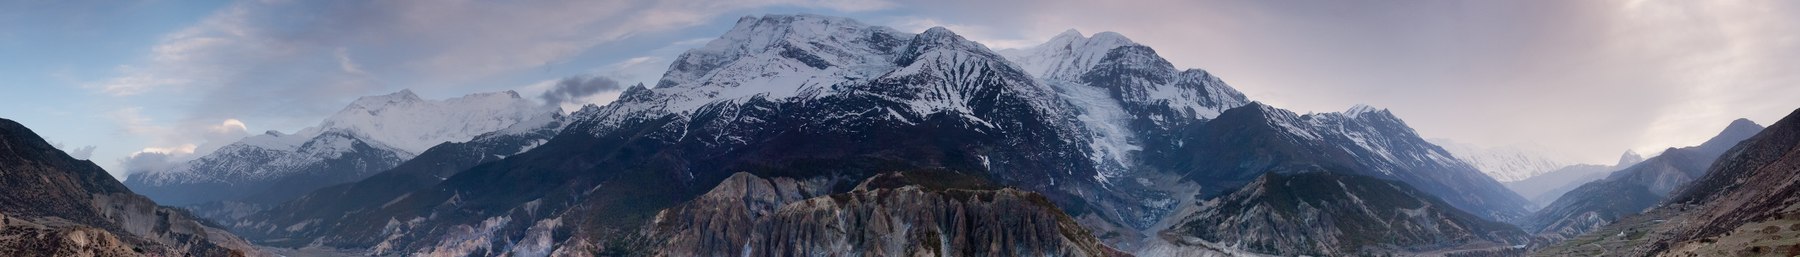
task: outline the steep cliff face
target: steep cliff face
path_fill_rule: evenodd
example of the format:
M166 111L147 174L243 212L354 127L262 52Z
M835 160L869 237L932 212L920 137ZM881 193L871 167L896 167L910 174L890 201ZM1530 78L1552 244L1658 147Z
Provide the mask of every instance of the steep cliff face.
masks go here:
M652 238L667 238L667 242L656 252L660 256L718 256L739 255L748 249L752 236L759 235L756 226L782 206L827 194L829 185L818 180L810 181L798 181L788 178L776 178L766 179L747 173L736 173L709 192L687 203L660 212L653 223Z
M849 192L801 199L819 192L811 189L824 184L802 182L784 178L764 179L744 173L738 173L701 198L657 215L655 238L670 238L657 252L664 256L849 256L864 255L887 256L1119 256L1124 254L1107 247L1040 195L1009 188L993 188L980 181L957 185L941 183L945 179L967 181L980 180L956 174L892 173L874 177ZM923 186L907 176L933 176Z
M1323 172L1306 172L1294 174L1269 173L1237 191L1213 201L1184 219L1177 228L1165 233L1189 236L1258 253L1281 255L1369 255L1406 254L1455 248L1499 248L1529 242L1529 236L1511 225L1486 220L1453 207L1441 200L1401 183L1364 176Z
M135 194L91 162L72 158L53 147L24 126L10 120L0 119L0 176L0 209L0 255L16 256L236 256L261 254L244 241L230 234L197 221L184 211L159 206L148 198Z

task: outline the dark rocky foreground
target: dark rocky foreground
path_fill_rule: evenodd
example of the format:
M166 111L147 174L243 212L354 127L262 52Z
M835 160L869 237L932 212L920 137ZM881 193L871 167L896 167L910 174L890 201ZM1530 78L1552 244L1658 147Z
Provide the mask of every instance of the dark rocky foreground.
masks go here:
M0 189L0 235L0 256L256 256L263 255L241 239L196 219L185 211L159 206L147 198L133 193L90 161L75 159L53 147L31 130L11 120L0 119Z

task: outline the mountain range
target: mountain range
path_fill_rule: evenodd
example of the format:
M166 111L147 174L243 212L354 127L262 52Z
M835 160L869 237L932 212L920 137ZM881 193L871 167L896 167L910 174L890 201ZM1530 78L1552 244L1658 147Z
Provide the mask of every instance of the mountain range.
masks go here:
M1628 152L1616 166L1572 165L1549 154L1439 143L1423 138L1394 111L1360 104L1338 112L1298 113L1251 99L1208 70L1177 68L1154 49L1117 33L1066 31L1035 47L995 50L938 26L914 34L841 17L802 14L743 17L718 38L678 56L655 84L630 86L612 102L568 112L525 99L510 91L425 101L409 90L358 99L317 125L288 134L273 131L243 139L167 170L137 171L121 184L90 163L69 158L17 124L1 123L7 145L0 184L30 189L0 192L1 241L0 253L45 251L144 252L197 256L264 255L264 249L343 252L375 256L885 256L1476 256L1582 252L1585 240L1649 223L1671 234L1637 234L1629 243L1639 253L1712 250L1701 242L1785 218L1791 187L1794 121L1784 120L1766 130L1744 119L1701 146L1671 149L1641 162ZM14 230L53 236L36 238L115 238L100 244L58 245L6 239ZM1684 218L1692 223L1660 225L1644 215ZM31 174L54 174L56 186L33 185ZM1546 182L1549 177L1564 181L1596 180L1578 187ZM1559 194L1540 211L1530 199Z
M1669 149L1657 156L1610 174L1604 179L1584 184L1565 194L1554 202L1536 213L1523 227L1536 233L1567 237L1581 234L1611 223L1624 216L1638 213L1664 200L1674 191L1705 174L1709 166L1731 147L1761 131L1763 127L1746 119L1738 119L1729 124L1726 129L1699 146Z
M222 201L264 204L280 203L324 186L356 181L396 166L441 143L467 141L475 136L519 125L527 127L555 119L562 112L553 107L543 107L512 92L482 93L444 100L424 100L408 89L390 94L360 98L316 126L290 134L273 131L241 139L195 159L180 163L166 170L132 171L126 185L164 204L185 205Z
M1512 146L1502 147L1489 147L1459 142L1447 139L1434 138L1428 139L1431 143L1441 146L1458 158L1476 167L1477 169L1503 183L1511 183L1525 180L1553 172L1565 167L1573 165L1572 162L1560 159L1558 154L1545 151Z
M1089 36L1070 30L1037 47L996 52L940 27L913 34L842 18L811 15L745 17L721 37L676 59L657 85L628 87L614 103L583 108L562 118L558 128L509 139L481 136L467 142L444 144L358 182L328 187L225 224L258 242L277 246L368 249L374 254L479 255L542 253L644 254L676 252L706 255L744 250L761 255L805 252L822 254L934 252L949 255L999 251L1107 256L1142 249L1196 244L1180 238L1200 236L1190 229L1169 229L1183 220L1203 219L1190 208L1212 198L1229 196L1268 174L1334 174L1327 177L1385 190L1352 193L1425 210L1427 216L1393 223L1461 224L1480 228L1439 230L1454 240L1384 241L1385 247L1326 240L1319 249L1367 249L1371 254L1420 251L1478 243L1505 244L1521 240L1496 222L1525 217L1525 200L1418 135L1387 110L1361 106L1339 113L1301 115L1251 101L1205 70L1178 70L1151 49L1110 31ZM1005 242L986 237L1022 232L967 230L990 223L893 214L892 204L1000 217L1037 217L1006 224L1063 231L1049 234L1018 234ZM819 226L917 235L901 241L791 229ZM884 222L805 218L844 212L868 212ZM515 152L502 158L468 158L468 153ZM964 238L926 245L915 240L930 238ZM1317 206L1348 213L1352 205ZM935 227L890 227L899 221ZM1211 213L1209 219L1250 213ZM743 188L767 183L772 190ZM1302 194L1303 200L1332 195Z
M1521 180L1505 183L1507 187L1527 198L1537 207L1548 206L1563 195L1581 185L1604 178L1609 174L1617 170L1630 167L1644 161L1644 157L1633 151L1626 151L1615 164L1610 165L1588 164L1575 164L1561 167L1548 172Z
M1687 149L1710 151L1724 149L1723 153L1682 186L1670 191L1652 207L1534 253L1538 256L1778 256L1800 254L1790 239L1800 235L1800 214L1795 209L1795 202L1800 200L1794 178L1800 170L1800 110L1796 110L1782 119L1737 143L1709 143ZM1734 122L1735 131L1748 131L1741 122Z

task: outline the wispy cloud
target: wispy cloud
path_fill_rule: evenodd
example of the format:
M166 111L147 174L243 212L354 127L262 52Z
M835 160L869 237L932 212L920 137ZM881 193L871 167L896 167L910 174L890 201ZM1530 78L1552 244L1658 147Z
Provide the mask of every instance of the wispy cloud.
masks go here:
M76 159L81 159L85 160L91 158L92 155L97 146L89 145L71 148L64 144L59 142L53 142L52 145L56 148L63 151Z

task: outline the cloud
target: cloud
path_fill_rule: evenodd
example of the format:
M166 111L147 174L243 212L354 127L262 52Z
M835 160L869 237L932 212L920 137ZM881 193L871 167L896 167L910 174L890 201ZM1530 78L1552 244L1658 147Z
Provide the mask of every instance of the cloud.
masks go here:
M85 160L91 158L93 153L97 146L92 145L82 146L83 147L68 148L65 144L58 142L53 142L52 145L56 148L65 152L75 159L80 159Z
M228 119L208 124L185 123L165 124L149 118L143 114L141 106L114 110L109 115L120 128L122 133L132 137L151 138L150 145L119 160L119 165L124 168L117 177L137 172L161 170L168 167L169 163L188 160L210 152L248 136L248 127L243 121L236 119Z
M93 153L97 146L91 145L86 146L78 147L71 150L65 150L71 157L84 160L91 158Z
M189 144L170 148L146 148L119 160L119 165L125 169L121 174L115 174L115 177L122 178L128 178L130 174L145 172L158 172L165 171L173 167L180 162L184 161L183 157L192 155L195 149L194 145Z
M545 101L547 105L554 105L558 106L576 101L599 93L622 90L622 86L616 81L610 78L601 76L576 76L562 79L555 84L548 90L539 97Z

